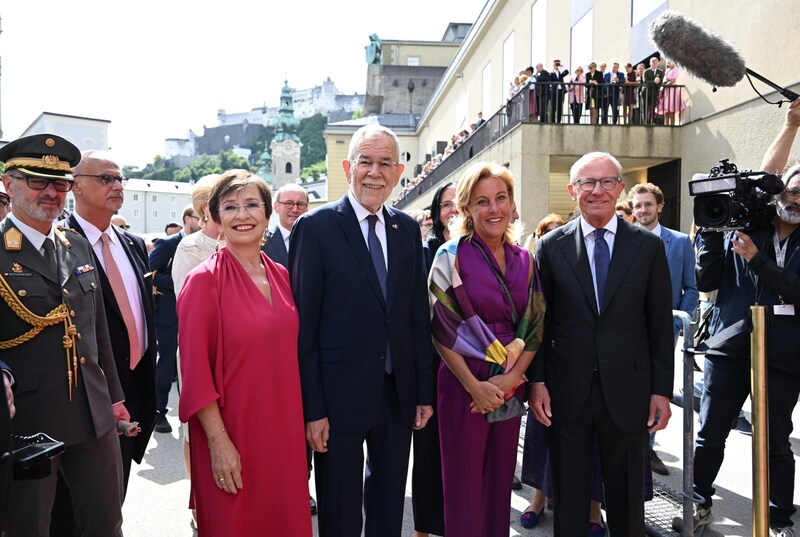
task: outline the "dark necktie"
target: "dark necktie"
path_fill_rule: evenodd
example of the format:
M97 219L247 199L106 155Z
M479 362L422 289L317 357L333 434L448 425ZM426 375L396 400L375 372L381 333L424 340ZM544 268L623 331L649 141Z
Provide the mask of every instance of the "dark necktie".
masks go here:
M372 262L374 266L381 288L385 301L387 297L387 271L382 248L379 238L377 236L375 227L378 220L377 215L370 215L367 217L368 225L368 245ZM393 365L390 344L387 344L387 348L385 360L385 372L391 374L393 370Z
M594 231L595 242L594 247L594 258L596 281L598 301L598 313L601 311L604 300L604 296L606 283L610 261L610 252L604 236L607 230L603 228L599 228Z
M370 215L367 217L368 225L368 245L372 262L374 266L381 288L385 300L387 296L387 272L381 243L376 233L376 224L378 220L377 215Z
M55 256L55 247L53 241L48 238L47 237L42 245L43 252L43 256L48 266L52 269L53 273L57 274L58 273L56 257Z

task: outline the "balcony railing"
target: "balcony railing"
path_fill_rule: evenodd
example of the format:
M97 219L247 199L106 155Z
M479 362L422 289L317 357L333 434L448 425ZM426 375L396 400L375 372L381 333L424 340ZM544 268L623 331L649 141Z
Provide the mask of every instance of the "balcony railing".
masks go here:
M554 124L597 125L613 128L624 126L670 127L680 126L685 105L683 100L684 86L677 85L659 86L640 84L605 85L560 83L531 83L519 90L493 115L479 127L442 162L424 177L416 176L405 188L405 194L395 202L394 206L401 209L409 205L484 149L497 141L518 124Z

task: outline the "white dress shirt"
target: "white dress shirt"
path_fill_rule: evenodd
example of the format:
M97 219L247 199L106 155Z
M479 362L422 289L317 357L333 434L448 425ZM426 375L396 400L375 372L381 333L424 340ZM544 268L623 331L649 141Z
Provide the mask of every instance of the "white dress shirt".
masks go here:
M369 225L367 221L367 217L372 214L357 201L350 190L348 188L347 196L353 208L361 229L365 243L369 250L368 241L368 233ZM388 255L386 231L382 204L377 213L378 221L375 226L376 234L381 244L384 260L386 262L388 271Z

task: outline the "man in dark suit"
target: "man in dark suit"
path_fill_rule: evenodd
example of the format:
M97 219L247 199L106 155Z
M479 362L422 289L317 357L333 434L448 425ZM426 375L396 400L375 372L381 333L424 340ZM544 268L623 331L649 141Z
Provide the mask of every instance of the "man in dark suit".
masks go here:
M658 68L659 60L655 57L650 58L650 68L645 71L643 75L643 81L644 87L642 87L644 104L645 108L643 121L645 125L654 125L656 122L656 107L658 103L658 97L664 78L664 73L662 69Z
M550 74L550 79L554 84L551 92L553 100L552 106L553 108L553 119L555 123L561 123L562 119L564 97L566 87L564 83L567 76L569 74L569 70L563 69L560 60L556 59L553 64L553 69Z
M14 429L17 434L28 435L43 432L65 443L65 452L52 460L53 473L41 479L13 481L6 536L49 536L50 514L59 472L70 488L76 520L86 536L121 536L123 484L122 465L115 421L131 419L124 404L108 332L101 283L91 246L80 234L52 226L64 206L67 191L72 188L72 169L82 157L77 147L57 135L43 134L18 139L0 149L0 160L5 163L3 183L12 200L12 213L0 223L3 245L0 249L0 278L7 292L0 303L0 340L11 344L0 352L0 358L13 368L16 384Z
M618 124L619 120L619 110L621 91L622 86L625 81L625 77L623 73L619 71L619 62L614 62L611 71L604 74L604 103L602 111L602 124L608 124L608 108L611 108L613 124Z
M119 165L106 153L98 151L86 151L79 165L75 167L73 192L76 204L75 210L65 224L88 239L99 263L98 272L102 285L105 309L114 356L127 407L133 420L137 421L142 430L136 437L120 436L125 490L128 482L132 459L141 464L156 418L155 382L156 360L156 336L152 284L144 241L138 236L111 225L111 217L123 206L125 179Z
M272 260L288 268L288 255L290 234L295 221L308 210L308 195L305 189L301 186L293 183L289 183L279 188L275 194L274 210L278 217L280 222L268 231L267 240L262 249Z
M571 168L569 192L580 208L581 217L548 234L540 241L536 258L547 303L544 340L530 373L534 382L531 407L538 421L547 426L554 485L554 535L568 537L587 533L589 511L593 435L599 439L609 530L616 537L644 536L644 475L648 443L646 434L665 427L671 414L669 403L673 382L672 326L668 267L661 239L616 217L615 204L624 187L621 166L612 155L597 152L582 156Z
M392 131L378 125L367 125L354 133L343 167L350 187L346 196L298 219L293 228L288 268L300 317L299 358L307 439L315 453L320 536L360 536L362 531L362 507L367 519L363 528L367 537L399 537L401 533L405 488L412 430L424 427L433 411L434 378L424 262L419 226L412 217L384 205L400 178L404 166L399 163L399 142ZM363 482L363 443L367 444L367 475Z
M536 73L534 77L535 81L535 90L537 101L539 120L542 123L552 120L552 97L550 73L543 69L543 65L540 63L536 65Z
M157 241L149 257L150 268L153 272L153 285L155 289L155 320L157 337L158 357L156 379L156 409L158 413L155 426L155 432L168 433L173 430L166 417L168 399L173 379L177 373L178 323L176 311L176 299L171 271L173 259L179 242L186 235L199 230L199 218L191 205L183 210L183 229Z

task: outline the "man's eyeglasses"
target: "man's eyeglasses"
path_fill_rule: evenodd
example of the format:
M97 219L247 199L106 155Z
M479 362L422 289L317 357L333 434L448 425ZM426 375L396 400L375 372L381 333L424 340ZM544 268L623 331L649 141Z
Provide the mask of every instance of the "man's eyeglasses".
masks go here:
M599 183L603 190L609 191L614 189L621 180L619 177L605 177L600 179L587 178L581 179L572 184L576 185L582 192L590 192L594 190L596 184Z
M39 191L44 190L51 184L57 192L67 192L71 190L73 186L73 181L62 179L50 179L26 175L19 176L9 174L10 177L19 180L25 180L29 188Z
M386 174L393 170L398 164L397 162L385 160L377 162L363 158L358 158L351 161L355 164L358 170L364 172L371 171L376 163L381 174Z
M445 201L440 204L440 208L446 210L450 210L454 208L455 206L454 202L450 201Z
M104 187L109 187L113 185L115 181L118 181L123 187L127 184L128 178L123 176L106 174L75 174L74 177L84 176L93 177L97 179Z
M286 209L291 210L295 207L300 210L304 210L308 208L308 203L306 202L283 201L283 202L278 201L277 203L283 205Z
M257 211L261 209L265 202L251 202L246 204L240 205L229 204L223 205L220 209L220 213L225 216L234 216L239 213L239 209L244 209L245 213L250 214L256 213Z
M800 197L800 189L796 188L792 187L794 188L788 188L784 190L784 192L788 197L792 198L796 198Z
M0 197L0 207L8 207L10 203L10 201L9 199L4 197Z

